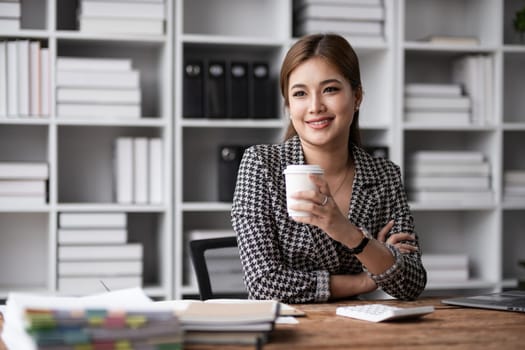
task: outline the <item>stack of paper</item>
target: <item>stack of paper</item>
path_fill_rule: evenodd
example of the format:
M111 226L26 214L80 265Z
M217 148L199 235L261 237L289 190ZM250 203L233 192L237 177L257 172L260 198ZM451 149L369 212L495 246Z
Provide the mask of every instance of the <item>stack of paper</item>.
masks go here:
M42 296L14 293L8 295L2 338L9 349L28 350L44 349L48 350L71 349L157 349L178 350L182 349L183 335L182 328L178 317L173 309L155 303L145 295L141 289L135 288L79 298Z
M361 41L368 43L374 42L379 43L384 43L384 31L385 9L381 0L298 0L295 4L296 33L298 36L322 32L332 32L337 33L346 37L352 42Z
M407 187L411 200L419 202L444 203L464 205L481 204L489 204L494 201L490 181L490 166L482 152L468 151L418 151L413 154L409 160Z
M469 125L471 121L470 114L470 97L462 95L462 90L461 85L457 84L408 83L405 87L405 122L433 125Z
M132 68L131 59L68 57L58 57L56 65L57 69L57 78L56 82L57 90L57 115L61 118L119 118L138 119L141 115L141 95L139 77L139 71Z

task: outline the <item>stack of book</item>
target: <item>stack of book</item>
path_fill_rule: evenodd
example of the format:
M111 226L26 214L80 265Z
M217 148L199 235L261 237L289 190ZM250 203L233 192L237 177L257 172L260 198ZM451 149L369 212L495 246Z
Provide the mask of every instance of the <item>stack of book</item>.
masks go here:
M138 119L141 115L141 107L140 72L132 68L131 59L123 58L92 58L70 57L58 57L56 64L57 72L56 76L57 96L57 115L61 118L125 118Z
M442 84L420 83L410 83L405 86L405 121L409 123L413 123L433 125L469 125L471 121L470 114L470 107L471 103L469 97L462 95L462 88L460 84Z
M20 0L0 0L0 32L5 32L16 31L20 29L21 17L21 5Z
M436 284L464 282L469 279L469 265L468 256L465 254L422 254L422 262L427 272L427 279L429 284Z
M127 235L127 219L125 213L59 213L58 243L58 290L63 293L78 295L93 292L105 291L106 288L113 289L142 286L143 262L143 248L141 243L129 243Z
M411 200L418 202L443 202L462 205L477 204L488 204L493 202L493 196L490 183L490 165L481 152L469 151L419 151L412 154L409 161L407 187Z
M120 137L116 139L114 149L114 158L115 198L117 203L126 204L160 204L164 201L163 186L163 146L161 138L151 138L139 137L135 138L127 137Z
M504 174L504 201L510 203L525 203L525 170L507 170Z
M44 296L22 293L9 293L7 300L2 338L8 349L25 350L35 350L40 349L53 350L76 349L125 350L138 349L151 350L155 349L178 350L183 349L183 328L175 310L171 307L164 307L154 302L139 287L80 297L66 297Z
M472 103L471 107L472 123L476 125L488 125L493 124L495 120L494 113L494 87L495 83L494 78L494 59L492 56L478 55L469 55L460 58L453 62L453 81L462 85L466 94L470 96Z
M385 9L382 0L300 0L296 1L295 14L296 24L295 29L298 36L315 33L324 32L332 32L337 33L346 37L353 43L360 41L368 43L375 42L380 43L384 43L384 31Z
M47 182L49 175L48 163L24 162L0 162L0 206L18 206L41 205L45 204L47 200Z
M50 80L49 49L41 47L41 41L32 41L25 39L8 41L0 41L0 118L37 117L49 116L50 112Z
M117 34L133 34L160 35L164 33L164 25L166 14L164 0L149 0L145 1L129 0L114 0L108 1L86 0L80 0L79 7L79 23L81 32L92 33Z
M255 345L258 350L262 344L266 343L279 315L280 303L272 300L241 300L231 299L215 300L211 299L205 302L189 300L187 306L178 315L185 333L183 341L187 344L243 345Z
M230 248L215 249L207 251L205 255L208 272L210 276L210 282L213 287L214 293L237 293L246 291L243 280L243 272L238 249L237 247L228 247ZM216 238L232 236L236 235L233 230L193 230L188 233L188 241L196 240ZM197 286L196 274L191 263L189 253L186 256L186 263L190 268L188 269L189 277L189 285L195 289Z

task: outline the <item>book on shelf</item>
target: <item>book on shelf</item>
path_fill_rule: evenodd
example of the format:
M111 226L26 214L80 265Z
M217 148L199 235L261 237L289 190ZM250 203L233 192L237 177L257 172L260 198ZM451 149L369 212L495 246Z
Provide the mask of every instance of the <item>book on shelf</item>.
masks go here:
M0 118L7 117L7 99L8 101L7 92L7 45L6 41L0 41Z
M18 65L17 63L18 71L18 115L22 117L27 117L29 114L29 97L30 93L29 62L29 40L17 40L18 49L17 53Z
M21 3L17 1L18 2L10 1L3 1L1 2L0 3L0 9L1 17L4 18L20 18L21 16Z
M18 46L16 41L8 41L7 44L7 109L7 115L11 117L17 117L19 114L19 108L18 95L19 91L18 84L18 74L19 70L18 65Z
M140 87L139 80L140 73L137 70L123 71L64 71L58 70L56 74L57 79L56 83L57 87L77 87L84 88L88 87L109 88L126 88L135 89Z
M461 270L468 269L469 260L468 255L464 254L430 254L426 253L421 256L422 262L425 268L436 270L443 269L447 269L451 270L456 269Z
M148 177L148 181L149 203L154 204L159 204L163 203L163 185L164 181L163 174L163 144L162 139L158 138L150 138L149 141L148 153L149 151L148 160L148 167L149 172Z
M417 190L428 190L445 189L472 190L477 189L482 190L486 190L490 189L490 178L487 176L416 176L408 179L407 184L410 189Z
M99 276L93 277L83 276L79 277L65 276L58 276L57 281L57 288L60 293L78 295L84 295L87 293L97 293L107 292L106 287L110 290L114 290L137 287L142 287L142 276Z
M413 162L432 162L463 163L482 163L484 160L484 156L482 152L474 151L447 151L443 150L437 151L432 151L419 151L413 152L410 156L410 160Z
M407 83L405 86L405 96L422 96L445 97L456 97L462 95L462 88L460 84L449 84L427 83Z
M105 104L123 104L140 105L141 99L140 89L136 88L125 88L120 89L116 88L81 88L59 87L57 90L57 94L56 98L58 104L67 103L82 103Z
M46 204L46 195L0 195L0 206L3 207L9 206L10 207L37 206Z
M466 96L446 97L434 97L406 96L404 100L405 104L405 111L455 111L462 112L469 111L471 107L471 101L470 97Z
M487 162L471 163L473 164L444 163L418 162L414 162L408 165L407 169L409 174L415 176L422 176L431 175L436 176L443 175L447 176L460 175L466 176L471 175L487 176L490 175L490 164Z
M404 113L405 118L405 122L412 123L416 123L434 125L469 125L471 122L471 115L469 111L463 112L441 111L408 111Z
M295 0L294 3L294 11L306 5L319 4L342 5L366 6L382 6L382 0Z
M128 204L133 203L134 199L134 189L133 146L133 138L129 137L120 137L115 140L115 161L114 169L115 174L114 178L115 184L115 197L117 203Z
M468 55L457 59L452 62L452 73L453 81L462 84L466 93L471 97L472 103L472 117L477 125L489 124L494 121L493 110L493 87L494 83L493 68L493 59L491 56L477 55Z
M58 261L58 273L59 277L90 277L125 276L141 276L143 272L143 264L141 260L134 260L112 261L101 260L97 261Z
M463 205L484 204L490 204L494 202L494 196L492 191L487 190L481 191L477 190L473 191L459 190L421 190L417 191L413 191L409 192L409 197L412 201L425 203L434 202Z
M58 261L98 261L105 260L109 261L120 260L140 260L143 256L143 246L139 243L127 243L125 244L99 245L60 245L58 248Z
M99 17L113 19L121 18L154 19L165 19L165 4L162 2L143 2L125 2L105 1L107 2L82 0L79 4L79 13L82 17L89 18L95 18Z
M29 107L29 116L41 116L41 101L40 103L41 95L40 89L41 87L41 82L40 57L41 45L39 41L31 41L29 48L29 84L30 90L29 94L30 98Z
M127 241L127 229L103 229L99 228L95 229L84 229L76 228L74 229L58 228L58 236L57 240L58 244L69 245L83 245L106 244L125 244Z
M90 17L80 16L79 20L80 26L80 32L91 33L118 34L126 34L131 35L135 34L150 35L160 35L164 34L164 20L158 19L133 19L121 18L99 17Z
M511 185L505 184L504 187L503 191L505 196L525 196L525 185Z
M40 97L41 109L41 116L50 116L51 96L51 88L50 57L50 53L48 48L41 48L40 53L40 83L41 83L40 87L41 99Z
M104 104L82 103L67 103L61 102L57 104L57 116L61 118L101 118L105 117L110 118L115 118L138 119L141 117L141 106L138 104Z
M90 57L74 57L60 56L56 58L56 67L57 71L106 71L111 72L124 71L132 71L132 60L129 58L112 58Z
M91 213L63 212L59 212L59 228L64 228L127 228L127 218L126 213L117 212L113 213L106 213L102 212L98 213Z
M429 35L418 40L420 41L432 44L441 45L479 45L479 41L478 37L472 36L450 35Z
M298 20L303 21L307 19L336 19L357 20L382 21L385 17L384 7L380 5L372 6L368 6L332 4L321 4L313 3L304 6L297 11L296 14Z
M46 180L0 180L0 196L13 196L22 195L41 196L45 197L46 193Z
M383 35L383 23L379 21L360 21L315 19L307 19L301 22L297 23L295 27L299 35L303 35L324 32L336 32L342 35L346 35L381 36Z
M36 180L47 180L49 176L49 168L47 163L43 162L0 162L0 179L27 180L31 179Z
M148 166L148 139L143 137L138 137L133 139L133 183L134 203L139 204L145 204L149 202L148 183L149 182L148 177L149 173Z
M515 169L517 170L505 170L503 175L504 183L508 185L525 185L525 170L521 170Z
M0 31L3 32L14 32L20 30L21 24L20 18L0 18Z
M469 272L467 268L461 269L455 269L457 268L449 269L427 269L426 267L427 277L429 283L457 282L464 281L468 281L469 277Z

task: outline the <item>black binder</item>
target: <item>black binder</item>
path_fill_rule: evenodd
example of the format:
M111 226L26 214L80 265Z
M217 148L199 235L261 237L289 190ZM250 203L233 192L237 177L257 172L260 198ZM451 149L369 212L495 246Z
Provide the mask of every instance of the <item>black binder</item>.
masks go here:
M226 118L226 91L225 62L212 61L208 63L206 78L206 116L209 118Z
M267 63L262 63L254 62L252 65L252 72L251 76L252 86L252 116L256 118L270 118L275 117L274 106L274 92L272 89L269 71L269 67Z
M188 61L184 63L183 82L183 118L204 118L203 97L204 89L203 85L204 81L203 76L204 74L202 61Z
M229 95L230 117L233 118L249 118L249 104L250 106L249 96L248 63L232 62L230 66L229 77Z
M218 183L219 188L218 189L219 201L224 202L232 202L235 188L238 170L245 150L248 147L241 145L223 145L219 146Z

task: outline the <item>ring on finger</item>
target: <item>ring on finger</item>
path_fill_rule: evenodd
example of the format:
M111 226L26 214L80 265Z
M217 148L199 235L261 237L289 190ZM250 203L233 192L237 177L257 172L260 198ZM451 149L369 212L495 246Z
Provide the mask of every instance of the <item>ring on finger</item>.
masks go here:
M328 201L328 197L326 194L325 197L323 201L320 205L323 206L325 206Z

